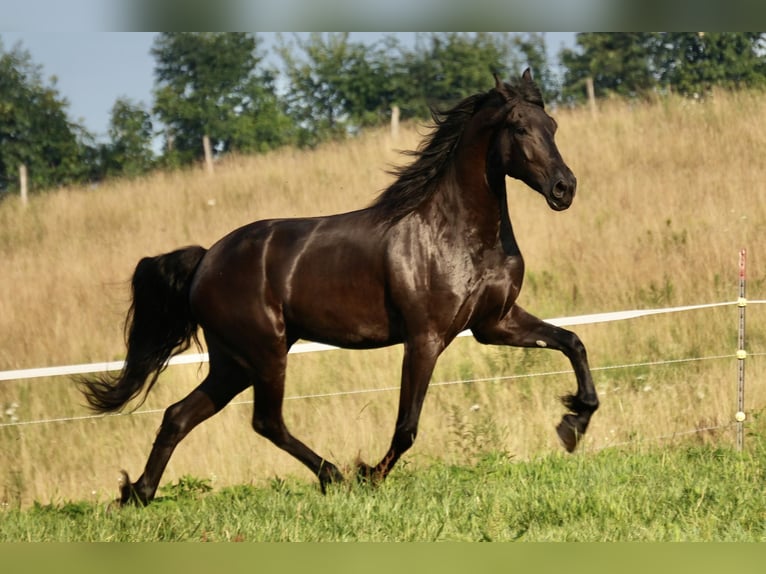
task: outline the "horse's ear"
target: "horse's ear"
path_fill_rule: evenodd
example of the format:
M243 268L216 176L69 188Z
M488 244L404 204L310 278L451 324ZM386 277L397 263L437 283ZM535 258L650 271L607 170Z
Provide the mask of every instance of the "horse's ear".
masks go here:
M528 66L524 71L522 75L522 79L526 82L533 82L532 74L530 69Z
M509 91L509 86L504 82L501 79L497 73L493 71L493 76L495 80L495 89L507 98L511 97L513 95L511 91Z

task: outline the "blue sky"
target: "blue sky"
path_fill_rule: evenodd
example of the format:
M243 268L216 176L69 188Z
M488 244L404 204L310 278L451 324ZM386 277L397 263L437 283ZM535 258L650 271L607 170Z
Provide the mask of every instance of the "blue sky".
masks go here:
M5 50L9 50L18 42L30 53L34 63L41 65L44 78L56 77L58 91L69 101L69 117L81 123L101 140L105 142L111 108L118 97L127 97L136 102L151 103L152 97L154 60L149 52L156 34L148 32L96 32L68 31L0 32L0 39ZM564 46L573 46L574 33L562 32L548 32L545 36L549 54L554 55ZM352 38L372 42L383 36L382 32L352 32ZM261 48L269 50L276 42L276 32L256 32L264 41ZM395 32L405 42L414 42L415 32ZM286 32L284 36L288 39L292 33Z

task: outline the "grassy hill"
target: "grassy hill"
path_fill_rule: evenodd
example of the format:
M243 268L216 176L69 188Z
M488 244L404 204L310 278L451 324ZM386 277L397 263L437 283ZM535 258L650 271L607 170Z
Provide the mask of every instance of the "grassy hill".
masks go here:
M736 300L739 249L748 248L749 297L765 298L766 259L760 249L766 222L766 177L764 116L766 97L757 93L717 94L700 104L673 98L648 104L606 102L595 117L587 110L556 110L559 149L579 179L578 195L570 211L553 213L538 195L517 182L508 181L510 213L528 270L519 304L541 317ZM13 197L0 204L0 370L122 359L124 352L122 323L129 301L128 282L137 259L191 243L208 245L236 226L260 218L327 214L364 207L391 181L386 168L405 160L396 150L416 148L423 130L409 125L394 143L386 131L372 131L348 142L328 144L316 150L282 150L262 156L226 158L210 177L200 169L156 174L134 181L115 181L92 188L61 189L33 197L26 209ZM679 458L692 446L715 453L732 446L736 390L737 309L730 307L575 327L587 346L603 405L594 418L581 457L565 464L588 465L618 445L682 446ZM443 355L433 379L435 383L426 401L418 442L391 476L395 480L484 460L488 453L505 453L514 461L532 461L560 450L553 429L563 411L557 398L576 386L564 357L548 351L483 347L468 339L459 339ZM186 394L204 375L205 365L169 368L138 415L0 427L0 501L7 509L88 504L114 497L119 468L139 475L165 407ZM401 349L336 351L290 357L286 418L289 426L319 452L349 469L357 458L376 462L388 446L395 418ZM193 432L178 448L164 478L167 484L194 475L219 490L246 484L269 489L284 480L302 492L314 492L314 478L299 464L251 431L248 391L239 402ZM88 413L69 378L0 382L0 424L84 416ZM747 407L750 426L766 403L763 384L764 309L754 304L748 308ZM504 530L500 538L516 536L522 527ZM746 497L750 481L735 484Z
M580 456L550 455L530 461L518 461L490 452L470 467L435 461L425 469L400 469L378 488L351 484L334 486L325 497L306 480L274 478L264 486L241 485L226 487L211 493L208 481L186 476L163 488L160 498L148 507L106 511L103 505L86 502L37 503L31 509L5 511L0 529L0 541L203 541L318 542L378 541L393 542L472 541L723 541L753 542L766 540L766 523L762 491L751 486L762 481L766 458L761 439L752 454L740 455L728 449L696 447L644 451L616 449Z

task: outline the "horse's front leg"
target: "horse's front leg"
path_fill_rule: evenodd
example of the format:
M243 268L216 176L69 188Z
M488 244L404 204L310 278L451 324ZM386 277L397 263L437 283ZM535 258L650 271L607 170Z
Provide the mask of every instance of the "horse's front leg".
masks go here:
M391 445L387 453L374 468L362 462L358 463L358 475L361 480L376 482L385 478L404 452L412 446L417 435L419 420L426 393L437 358L445 347L443 341L438 338L424 337L405 343L398 413Z
M576 375L578 388L576 394L563 396L562 401L571 412L564 415L556 430L558 435L567 451L574 451L579 441L585 433L592 415L598 409L599 403L588 364L586 349L577 335L572 332L545 322L524 311L521 307L515 305L500 321L483 323L471 329L475 337L480 343L524 347L550 348L561 351L570 361Z

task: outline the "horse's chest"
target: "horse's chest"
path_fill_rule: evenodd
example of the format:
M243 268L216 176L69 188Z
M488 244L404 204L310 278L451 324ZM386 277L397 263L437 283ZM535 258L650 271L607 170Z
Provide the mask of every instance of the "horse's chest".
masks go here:
M477 282L474 291L476 302L476 313L481 314L504 315L515 302L519 294L522 284L524 269L523 259L519 256L500 258L491 265L487 265L477 277Z

